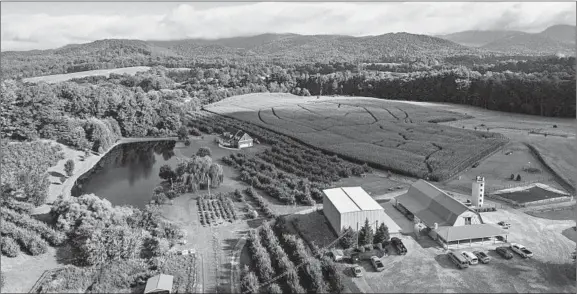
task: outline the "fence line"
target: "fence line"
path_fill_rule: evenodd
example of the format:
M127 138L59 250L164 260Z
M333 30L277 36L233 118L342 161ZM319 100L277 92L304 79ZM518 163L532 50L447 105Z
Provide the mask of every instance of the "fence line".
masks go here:
M44 271L37 281L35 283L28 293L39 293L39 288L48 275L53 273L59 270L61 270L61 268L54 268L56 269L51 269Z

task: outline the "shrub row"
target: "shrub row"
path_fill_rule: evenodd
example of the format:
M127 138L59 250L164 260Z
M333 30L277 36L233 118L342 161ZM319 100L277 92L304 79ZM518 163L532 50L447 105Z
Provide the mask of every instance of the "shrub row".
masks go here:
M264 215L269 218L273 218L277 216L276 215L270 208L268 204L261 195L258 194L252 187L248 187L245 191L245 193L251 197L256 201L259 208L264 214Z
M324 278L328 285L330 293L341 293L344 289L344 285L335 263L331 258L326 256L321 259L322 270Z
M269 280L274 276L274 272L269 254L268 253L261 243L259 233L255 230L251 230L248 235L248 242L249 248L259 279L261 283L265 282Z
M280 243L277 237L267 221L261 226L260 231L262 241L266 246L272 258L272 261L277 273L296 272L295 266L286 253ZM292 293L304 293L304 289L300 284L300 280L298 274L291 275L287 273L282 280L287 286L291 294Z
M248 268L248 266L244 265L246 266L242 269L240 278L241 282L241 289L244 294L244 292L251 293L259 293L258 289L257 288L259 284L258 279L255 273Z
M2 236L1 239L1 250L2 254L8 257L14 257L18 256L20 252L20 248L16 241L12 238L8 236Z
M47 252L48 247L48 243L41 238L38 234L27 229L21 228L15 224L6 220L7 219L2 219L1 228L1 234L7 236L11 237L19 244L21 248L25 250L29 253L34 256L42 254Z
M285 247L292 257L293 262L299 265L305 263L305 265L299 268L301 279L304 285L306 285L309 292L319 293L323 293L327 292L327 287L323 277L322 269L319 260L309 255L302 240L294 235L290 234L284 234L283 237Z
M33 209L34 209L34 205L29 203L16 200L11 197L4 197L6 198L1 201L1 206L4 207L11 209L19 213L26 214L30 214Z
M56 246L61 245L65 241L66 237L64 233L57 231L50 227L46 224L42 222L32 218L28 215L20 214L13 210L1 206L0 210L3 218L19 226L37 233L43 238L47 240L51 245Z

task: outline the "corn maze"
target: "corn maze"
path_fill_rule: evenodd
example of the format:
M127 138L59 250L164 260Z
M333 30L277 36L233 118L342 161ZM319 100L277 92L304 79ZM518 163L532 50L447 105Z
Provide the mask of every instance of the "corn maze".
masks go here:
M206 107L208 111L254 124L291 137L307 144L338 154L346 159L360 163L368 163L372 166L411 176L439 181L447 179L503 146L508 140L501 134L457 128L437 124L437 122L460 120L470 118L462 114L389 100L366 98L326 98L318 101L302 98L278 97L276 105L266 94L252 94L229 98Z

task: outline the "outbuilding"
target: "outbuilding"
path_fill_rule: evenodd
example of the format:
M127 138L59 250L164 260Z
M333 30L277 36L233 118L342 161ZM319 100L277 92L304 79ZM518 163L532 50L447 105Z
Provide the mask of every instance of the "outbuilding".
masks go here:
M360 187L342 187L323 190L323 212L328 221L337 234L340 235L342 231L349 227L356 231L360 230L365 223L367 219L372 227L374 232L382 222L388 227L389 233L392 235L400 233L400 228L384 211L383 207L372 198L365 190Z
M173 276L171 275L159 274L148 279L144 292L145 294L149 293L162 294L168 294L172 293L173 280Z

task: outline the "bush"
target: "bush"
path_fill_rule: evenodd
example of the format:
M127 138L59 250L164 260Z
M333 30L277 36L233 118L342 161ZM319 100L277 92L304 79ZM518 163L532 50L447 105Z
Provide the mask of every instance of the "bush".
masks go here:
M4 207L0 207L0 211L5 219L6 220L11 222L22 228L28 229L41 235L45 239L53 246L57 246L63 243L66 237L63 233L56 231L50 227L45 223L38 220L32 218L28 215L20 214L13 210Z
M519 173L516 178L516 181L521 181L521 176Z
M202 135L200 131L195 127L194 127L189 130L189 134L193 136L197 136L197 137Z
M67 176L71 176L73 174L75 166L75 164L73 160L70 159L65 162L64 168L67 175Z
M42 254L46 252L48 248L48 244L37 234L27 229L21 228L17 226L13 223L3 220L1 226L1 231L2 235L11 237L19 244L21 248L25 250L29 253L34 256Z
M16 241L12 238L7 236L3 236L1 240L1 253L8 257L14 257L18 256L20 252L20 248Z
M191 140L190 139L186 139L185 141L184 139L184 145L187 146L187 147L191 145Z
M196 154L197 156L201 157L208 156L212 156L212 153L209 147L200 147Z
M510 175L510 180L515 180L515 175L513 174Z
M281 294L283 293L282 290L278 284L274 283L272 283L268 288L268 293L273 294Z

